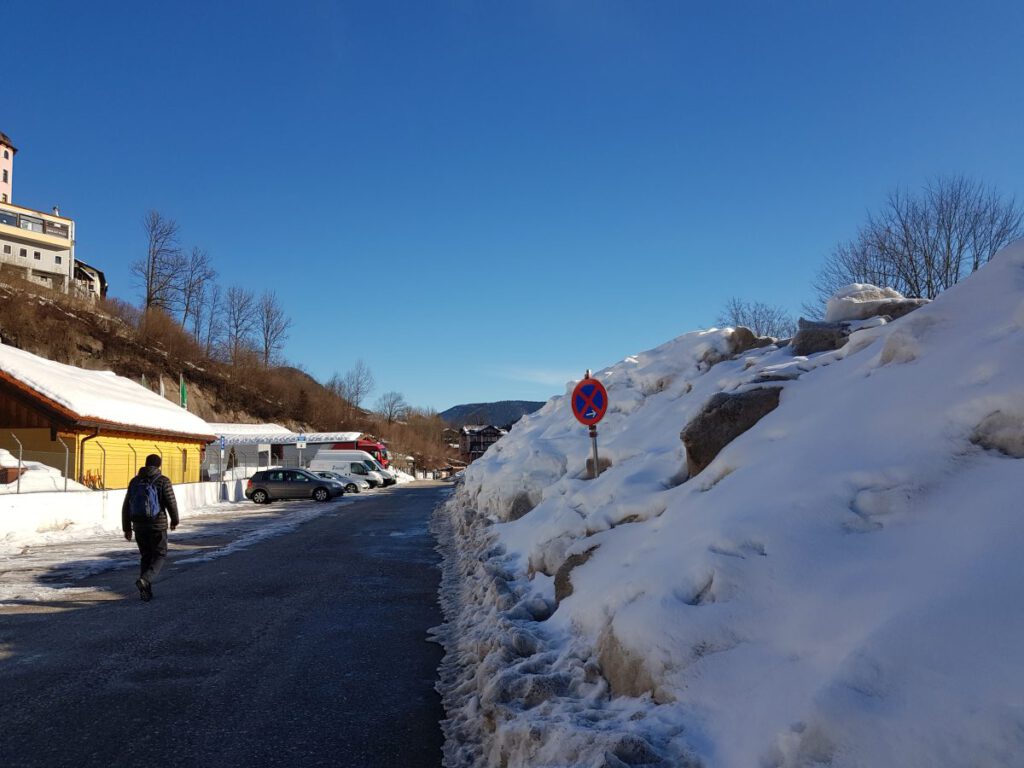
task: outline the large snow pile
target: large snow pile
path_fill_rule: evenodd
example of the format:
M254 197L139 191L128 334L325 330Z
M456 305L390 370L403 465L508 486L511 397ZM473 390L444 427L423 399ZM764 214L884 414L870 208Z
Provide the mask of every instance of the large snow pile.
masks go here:
M71 412L84 421L93 419L127 427L142 427L181 434L212 437L213 433L207 423L193 414L131 380L117 375L110 371L94 371L54 362L0 343L0 371L25 386Z
M1024 244L1017 244L933 302L891 323L856 330L842 349L805 358L773 345L729 356L732 329L689 334L597 373L612 403L598 430L601 455L612 463L596 480L583 479L591 444L563 395L522 421L468 470L458 491L434 519L445 556L442 689L448 714L445 765L572 766L669 765L748 766L1020 766L1024 749L1024 560L1017 551L1024 538L1020 496L1024 481L1024 293ZM681 433L713 395L780 387L780 404L688 480Z

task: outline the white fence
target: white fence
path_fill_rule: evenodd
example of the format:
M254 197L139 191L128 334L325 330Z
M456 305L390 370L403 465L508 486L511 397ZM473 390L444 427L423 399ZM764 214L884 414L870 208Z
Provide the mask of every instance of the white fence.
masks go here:
M97 527L110 530L121 530L121 511L126 489L105 491L85 491L72 493L56 492L40 492L25 494L0 494L0 539L10 535L41 533L63 530L73 526L80 528ZM179 514L184 518L193 509L228 501L236 501L244 498L244 480L224 483L215 482L176 484L174 488Z

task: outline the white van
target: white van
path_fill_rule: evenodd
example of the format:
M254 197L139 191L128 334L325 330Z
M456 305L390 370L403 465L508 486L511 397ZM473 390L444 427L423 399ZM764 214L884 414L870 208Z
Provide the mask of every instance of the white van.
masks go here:
M392 470L386 469L375 459L371 458L370 463L375 471L382 475L385 485L393 485L397 483L397 476Z
M385 485L393 485L399 480L392 471L381 466L379 462L370 454L365 451L356 451L352 449L345 450L330 450L327 452L332 456L339 456L354 461L362 462L371 472L375 472L381 476ZM319 452L315 455L319 456Z
M386 478L375 467L375 463L371 455L364 451L350 450L320 449L308 467L313 470L329 470L359 475L368 481L372 487L380 487L395 483L394 478L390 475Z

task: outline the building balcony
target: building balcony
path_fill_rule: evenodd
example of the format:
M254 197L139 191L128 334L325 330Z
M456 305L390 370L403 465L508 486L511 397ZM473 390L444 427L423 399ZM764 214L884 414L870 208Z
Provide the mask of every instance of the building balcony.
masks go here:
M73 224L72 220L9 204L0 204L0 236L31 243L44 245L58 249L70 249L72 245Z

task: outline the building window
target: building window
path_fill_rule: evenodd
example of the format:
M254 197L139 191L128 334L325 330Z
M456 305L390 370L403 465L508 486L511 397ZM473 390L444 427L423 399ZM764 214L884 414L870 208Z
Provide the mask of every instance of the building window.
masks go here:
M25 215L19 215L19 224L22 229L40 233L44 232L42 219Z
M8 197L6 193L4 193L0 198L0 202L7 203L8 201Z
M56 256L55 257L55 263L58 265L62 264L62 257L58 255Z
M23 257L27 257L27 249L21 247L20 252L20 256Z
M12 249L10 245L5 244L3 247L3 252L6 254L10 254L12 253Z
M3 182L6 183L8 182L8 170L4 168L2 175Z
M4 159L9 159L9 154L8 150L4 150Z
M39 251L34 251L34 260L39 260L41 259L41 255Z

